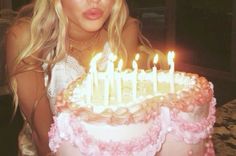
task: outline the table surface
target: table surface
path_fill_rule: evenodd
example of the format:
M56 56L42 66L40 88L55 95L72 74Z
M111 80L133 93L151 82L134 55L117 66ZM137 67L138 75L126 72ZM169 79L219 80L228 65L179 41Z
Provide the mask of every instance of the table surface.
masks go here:
M235 99L219 107L217 107L216 116L216 122L214 126L213 140L215 148L216 154L218 156L235 156L236 154L236 99Z

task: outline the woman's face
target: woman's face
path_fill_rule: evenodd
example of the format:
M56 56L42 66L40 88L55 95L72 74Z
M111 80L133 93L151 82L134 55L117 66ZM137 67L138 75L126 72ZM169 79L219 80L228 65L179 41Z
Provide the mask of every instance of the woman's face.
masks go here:
M115 1L116 0L61 0L62 6L65 13L68 18L70 24L75 25L86 31L91 32L99 30L104 24L108 18L110 14Z

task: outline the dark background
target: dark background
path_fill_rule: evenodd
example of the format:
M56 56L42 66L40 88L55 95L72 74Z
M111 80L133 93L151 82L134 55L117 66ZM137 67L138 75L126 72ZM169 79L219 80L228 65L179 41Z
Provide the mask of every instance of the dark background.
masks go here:
M232 69L231 63L232 39L233 27L232 29L233 0L179 0L176 2L175 19L175 41L176 61L211 69L218 71L230 72ZM167 33L166 0L128 0L131 15L139 19L142 23L142 30L145 36L150 40L154 47L166 53L168 48ZM19 112L18 111L13 121L10 120L12 113L12 99L10 95L0 95L0 156L12 156L17 155L17 137L23 122ZM226 80L218 77L217 75L209 77L207 73L201 72L208 80L212 81L215 87L215 95L218 102L217 107L218 107L229 101L236 98L236 80ZM14 10L18 10L23 5L29 2L29 0L13 0L12 6Z
M31 2L31 0L12 0L12 6L13 10L19 10L22 6Z

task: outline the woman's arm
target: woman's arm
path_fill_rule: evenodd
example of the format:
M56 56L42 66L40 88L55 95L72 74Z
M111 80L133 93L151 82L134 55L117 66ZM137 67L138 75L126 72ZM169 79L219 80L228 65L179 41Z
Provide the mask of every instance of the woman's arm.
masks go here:
M37 64L33 67L38 70L33 70L20 73L14 76L16 80L17 84L17 93L19 100L19 105L27 120L31 123L33 134L32 133L38 152L38 154L43 156L47 155L50 151L48 145L48 133L50 126L52 122L52 115L48 99L46 95L46 89L44 85L44 75L41 71L42 71L40 63ZM26 22L21 22L12 26L9 30L6 36L6 58L8 71L11 76L14 73L13 68L15 64L15 60L19 53L21 53L24 48L29 44L30 36L30 24ZM32 111L34 110L34 104L36 104L35 112L33 122L31 120ZM35 60L29 57L25 60L28 62L35 62ZM21 67L25 64L22 62L16 66Z

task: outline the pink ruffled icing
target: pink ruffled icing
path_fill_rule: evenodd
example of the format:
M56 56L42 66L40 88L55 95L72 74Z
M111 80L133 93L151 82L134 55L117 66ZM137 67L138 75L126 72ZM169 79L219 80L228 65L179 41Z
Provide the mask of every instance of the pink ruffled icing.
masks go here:
M160 115L156 116L153 126L149 129L147 133L140 137L129 140L125 142L106 142L98 140L87 134L79 119L75 115L67 113L62 113L57 116L59 117L54 117L54 122L49 133L50 142L49 146L53 152L56 152L60 145L64 140L68 141L75 146L85 155L99 156L106 155L118 155L120 156L135 155L136 153L146 149L146 153L153 153L148 155L153 155L157 152L161 150L162 144L164 143L166 135L169 133L174 134L178 139L183 141L188 144L195 144L199 142L203 139L208 139L212 131L212 128L215 121L215 99L212 99L210 106L208 117L198 122L194 123L189 123L179 117L175 110L170 111L166 106L164 111L161 111ZM209 141L206 148L205 156L213 156L214 154L213 144Z
M202 120L198 122L190 123L187 121L183 119L174 111L172 111L171 116L171 125L173 129L172 133L176 136L181 140L189 144L193 144L197 143L202 139L204 139L208 137L212 132L214 123L215 123L215 109L216 101L214 97L210 103L208 116L206 119L202 119Z
M52 151L56 152L62 142L66 140L70 142L75 146L79 148L81 153L85 155L101 156L106 154L111 155L127 156L128 155L134 154L141 151L146 148L149 148L148 153L152 153L152 155L156 153L156 149L160 149L162 144L165 139L165 133L160 133L161 128L159 118L156 118L152 127L144 135L125 142L117 142L111 141L107 142L98 140L87 134L86 130L84 128L79 121L77 117L67 113L61 113L59 116L54 118L54 122L49 133L50 142L49 145Z

